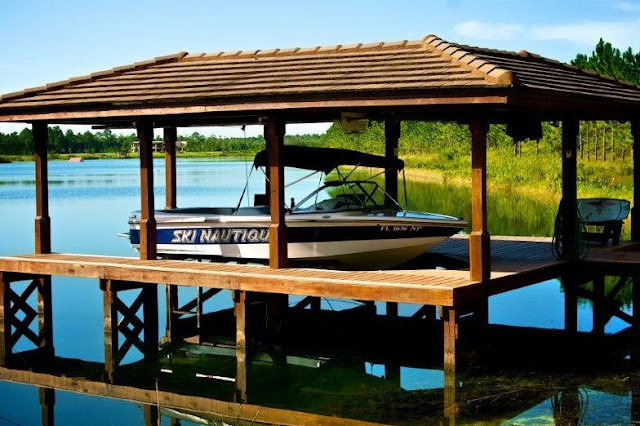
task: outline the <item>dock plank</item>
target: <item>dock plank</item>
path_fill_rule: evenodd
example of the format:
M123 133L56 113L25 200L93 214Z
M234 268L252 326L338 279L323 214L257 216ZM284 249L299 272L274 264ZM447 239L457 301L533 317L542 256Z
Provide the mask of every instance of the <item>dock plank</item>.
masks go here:
M0 271L131 281L154 284L165 284L323 297L447 306L470 304L485 294L481 283L470 280L468 269L468 243L467 236L457 235L433 249L432 253L454 259L462 265L460 269L412 269L381 271L347 271L331 269L296 268L274 269L259 265L169 260L141 260L136 258L64 253L34 254L0 257ZM488 287L489 294L495 294L535 283L532 279L548 279L558 274L563 263L552 258L551 238L531 237L492 236L491 240L492 254L492 272Z

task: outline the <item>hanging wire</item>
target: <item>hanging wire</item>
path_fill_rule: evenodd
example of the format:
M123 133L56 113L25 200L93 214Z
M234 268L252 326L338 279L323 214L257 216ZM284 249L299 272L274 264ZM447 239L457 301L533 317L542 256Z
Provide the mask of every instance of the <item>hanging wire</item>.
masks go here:
M569 208L567 202L561 198L558 211L554 225L554 234L552 240L552 253L554 257L559 260L573 260L586 257L589 248L588 243L583 236L586 234L586 228L577 209L573 212L564 212ZM573 223L574 229L572 233L575 236L573 241L563 241L564 230L567 225L563 219L569 214L574 215Z
M403 176L402 178L403 182L403 186L405 205L404 209L408 209L408 203L407 186L405 173L405 169L403 167L402 172Z

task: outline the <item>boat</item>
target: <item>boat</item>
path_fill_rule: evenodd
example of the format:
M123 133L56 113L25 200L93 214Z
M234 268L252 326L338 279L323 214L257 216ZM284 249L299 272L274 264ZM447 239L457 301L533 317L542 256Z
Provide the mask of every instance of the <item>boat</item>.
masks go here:
M355 169L363 167L402 170L405 164L399 159L391 161L385 157L343 149L306 147L284 145L282 155L284 166L308 170L324 174L326 181L296 204L295 199L286 208L285 221L287 226L288 256L292 262L334 263L357 269L384 269L396 266L415 258L465 228L467 224L463 219L442 214L406 211L371 176L364 179L351 178ZM270 208L264 204L265 196L257 196L253 207L241 207L246 187L236 207L193 207L159 210L155 212L157 231L157 254L166 258L219 259L265 262L269 257L269 238ZM134 248L139 249L140 212L136 211L129 218L129 239ZM267 168L267 152L262 150L255 157L251 170ZM350 174L342 174L341 167L353 166Z

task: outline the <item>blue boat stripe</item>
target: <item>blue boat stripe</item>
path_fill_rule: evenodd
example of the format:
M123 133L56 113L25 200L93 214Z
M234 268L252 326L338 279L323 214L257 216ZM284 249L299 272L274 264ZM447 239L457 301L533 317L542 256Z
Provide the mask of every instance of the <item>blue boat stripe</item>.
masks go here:
M287 227L288 242L294 243L363 240L436 237L447 237L459 232L462 228L451 226L408 226L386 225L374 225L370 226L330 227ZM252 244L268 242L268 228L183 228L157 229L157 244ZM132 244L139 244L139 230L130 230L130 240Z

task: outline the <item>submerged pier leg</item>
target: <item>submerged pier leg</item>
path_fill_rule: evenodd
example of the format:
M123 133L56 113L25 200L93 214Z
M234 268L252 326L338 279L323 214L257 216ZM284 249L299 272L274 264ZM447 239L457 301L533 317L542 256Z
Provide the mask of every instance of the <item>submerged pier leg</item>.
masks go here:
M160 414L159 407L156 405L145 404L147 405L143 405L143 416L144 426L156 426L160 425Z
M561 280L564 291L564 326L566 333L573 336L577 333L578 311L577 288L578 284L576 281L575 276L569 273L562 274Z
M41 416L42 426L54 426L54 418L55 396L55 389L50 388L39 387L39 400L41 407Z
M640 276L634 275L632 283L632 320L633 324L632 326L633 330L632 349L632 361L636 366L640 366ZM640 395L639 391L636 396Z
M454 417L458 412L458 406L456 400L456 364L457 360L456 351L456 341L458 337L458 333L457 314L455 309L451 307L443 307L444 344L444 413L445 417Z
M599 274L593 281L593 333L598 336L604 335L605 325L606 327L606 321L604 309L605 297L605 276Z
M237 363L236 380L236 394L235 396L236 402L247 403L247 347L246 312L246 291L235 290L233 293L234 303L234 311L236 322L236 359Z
M165 338L170 342L174 342L175 339L179 338L178 333L178 328L177 326L179 314L177 312L179 307L178 286L172 285L165 285L166 297L166 317Z

